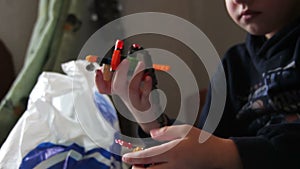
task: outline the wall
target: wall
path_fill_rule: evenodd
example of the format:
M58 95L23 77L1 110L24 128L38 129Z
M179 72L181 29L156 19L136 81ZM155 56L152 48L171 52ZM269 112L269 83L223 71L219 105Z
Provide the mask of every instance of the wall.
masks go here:
M234 24L227 14L225 6L224 1L220 0L215 0L211 1L205 0L138 0L140 1L132 0L120 0L123 7L123 15L130 14L138 12L143 12L150 11L163 12L173 14L183 18L189 21L194 24L198 27L207 35L221 55L232 45L243 40L245 35L244 31Z
M140 12L145 12L149 11L154 12L163 12L172 14L183 18L189 21L205 33L216 49L221 57L222 57L228 48L234 44L241 42L244 38L245 32L236 25L234 23L229 17L225 8L224 1L216 0L218 1L198 0L150 0L122 0L121 2L123 9L122 13L125 15ZM205 69L197 57L187 48L177 42L171 41L164 38L157 40L157 35L154 39L152 35L149 40L144 38L142 44L151 44L157 47L170 50L182 58L186 62L187 62L197 76L198 85L202 88L206 87L208 82ZM137 41L138 41L138 38L133 38Z
M228 48L233 45L244 40L245 34L244 30L238 27L231 19L227 13L224 1L222 0L215 0L211 1L205 0L190 0L189 8L192 12L190 16L191 22L198 26L210 39L221 56L225 53Z
M16 73L19 72L23 64L25 55L30 38L34 24L36 20L38 8L38 0L0 0L0 37L10 51L13 56L14 68ZM5 59L4 57L0 59Z
M222 57L226 50L232 45L242 41L245 35L245 32L235 25L229 17L225 8L224 1L220 0L175 0L123 0L121 1L123 8L123 15L125 15L140 12L164 12L179 16L189 21L195 25L205 33L219 53L220 57ZM192 51L181 43L172 39L164 37L146 35L141 37L134 37L130 39L135 42L139 42L147 47L156 47L168 50L174 53L187 63L192 70L198 83L199 88L203 89L207 87L209 80L205 69L202 63ZM167 112L172 112L171 116L176 116L180 107L180 99L185 99L188 101L192 100L196 97L192 95L186 98L180 98L179 89L174 80L165 75L158 74L160 85L159 87L163 89L168 98ZM183 107L186 112L190 112L190 108L194 106L187 104ZM176 29L175 27L170 29Z
M237 42L243 40L244 36L244 32L234 24L229 18L225 10L224 2L219 0L215 1L201 0L140 0L120 0L122 5L122 14L124 15L138 12L153 11L170 13L181 17L191 22L200 28L209 38L220 54L221 57L228 47ZM38 0L28 0L24 1L18 0L0 0L0 19L1 23L0 32L0 37L12 53L16 72L17 72L21 69L28 44L37 15Z
M228 16L224 5L224 1L220 0L216 0L212 1L208 0L120 0L122 9L122 15L132 14L138 12L163 12L173 14L183 18L194 24L204 32L211 41L221 56L232 45L243 40L245 33L232 22ZM1 23L0 32L0 37L6 44L12 53L16 72L17 72L21 69L24 58L32 30L37 14L38 0L28 0L24 1L18 0L0 0L0 19ZM142 40L137 37L131 37L133 42L140 42L146 47L156 47L165 49L171 51L182 58L190 67L194 73L200 89L206 88L208 81L207 74L202 64L192 51L181 43L172 39L164 37L145 35ZM179 107L180 100L173 98L179 98L178 92L174 92L174 88L178 90L176 83L165 83L163 82L159 84L161 88L165 89L170 99L171 106L167 107L170 112L175 112ZM169 82L173 80L163 74L158 74L159 78ZM185 99L191 99L194 97L192 96ZM185 110L188 111L188 105Z

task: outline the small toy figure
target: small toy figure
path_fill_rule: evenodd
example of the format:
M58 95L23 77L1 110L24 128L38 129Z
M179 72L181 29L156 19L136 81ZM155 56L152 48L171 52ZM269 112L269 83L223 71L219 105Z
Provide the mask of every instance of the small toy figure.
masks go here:
M103 72L104 80L106 81L110 81L112 77L112 74L111 69L110 60L106 58L103 58L101 62L99 58L100 58L100 57L93 55L89 55L87 56L86 56L85 60L89 62L89 63L86 67L86 68L88 71L92 71L96 69L95 68L94 63L100 63L101 66L103 66Z
M133 151L134 152L143 150L144 148L137 146L133 147L133 145L131 143L124 141L120 139L115 139L115 143L116 143Z
M153 81L153 89L155 89L157 84L157 80L154 71L156 70L165 71L169 71L170 69L170 65L153 64L151 58L150 54L139 45L137 44L132 44L128 50L128 51L127 55L122 55L122 54L124 47L124 42L121 40L117 40L114 47L113 53L111 57L104 57L101 61L99 56L91 55L86 56L85 60L89 62L90 64L86 66L87 71L91 71L95 70L94 62L100 64L100 66L103 66L103 77L105 81L111 81L112 76L114 71L115 71L122 60L126 58L130 61L130 65L128 73L128 78L131 78L135 70L135 68L139 60L140 59L142 59L145 63L147 67L145 71L145 76L151 76ZM143 57L139 59L137 55L138 55L142 56ZM148 68L151 67L153 68Z
M89 62L89 63L86 67L86 68L88 71L92 71L95 70L95 67L93 63L96 63L98 61L98 57L94 55L90 55L86 56L85 60Z
M121 62L121 55L123 50L124 44L125 43L121 40L117 40L115 46L115 48L113 52L111 63L111 71L114 72L117 68L118 66Z
M133 149L133 152L135 152L143 150L143 148L139 147L137 147Z

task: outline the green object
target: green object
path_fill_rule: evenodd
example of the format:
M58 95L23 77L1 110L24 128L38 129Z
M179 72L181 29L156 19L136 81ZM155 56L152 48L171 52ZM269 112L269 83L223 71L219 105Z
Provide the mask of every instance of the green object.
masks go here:
M62 6L64 1L58 0L41 0L39 4L38 18L34 28L29 47L26 54L25 61L23 67L14 82L10 89L2 101L0 107L1 131L0 142L2 143L15 123L20 115L16 113L21 113L22 110L19 109L20 112L15 112L17 108L21 108L25 109L27 103L22 100L27 98L37 80L39 75L42 71L42 68L46 59L47 55L58 20L61 13Z
M131 79L134 73L136 67L139 61L137 58L133 57L127 57L127 60L128 58L130 65L129 63L129 68L127 76L128 76L128 79Z

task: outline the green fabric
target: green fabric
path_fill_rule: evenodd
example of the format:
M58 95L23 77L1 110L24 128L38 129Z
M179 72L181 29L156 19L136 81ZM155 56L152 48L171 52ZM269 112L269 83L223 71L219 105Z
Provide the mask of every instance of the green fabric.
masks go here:
M54 40L51 46L51 49L49 53L49 58L46 63L44 67L44 71L51 71L58 72L62 73L61 64L72 60L76 59L80 50L84 43L89 37L93 33L99 28L98 24L91 32L91 30L81 29L86 26L90 28L91 24L88 21L90 17L89 13L87 9L87 5L88 1L78 1L72 0L67 9L65 9L66 13L64 13L60 20L58 24L59 29L57 29L53 38ZM78 22L82 22L83 19L86 24L84 25L80 25L80 29L78 31L68 30L63 29L64 25L68 22L66 19L71 13L76 16Z
M37 22L35 26L29 47L26 56L24 65L20 73L19 73L10 90L1 105L2 107L6 100L10 100L14 105L18 103L21 99L28 96L33 87L36 82L37 78L41 72L44 62L45 58L46 58L55 28L63 1L59 0L41 0L40 3L38 18Z
M19 116L15 112L15 108L24 108L24 101L28 96L37 80L38 77L42 70L43 65L52 40L53 34L59 17L61 12L63 1L61 0L41 0L39 4L38 18L34 29L28 50L23 67L14 82L4 99L2 101L0 107L0 125L1 131L0 138L0 142L3 142L11 128L12 128Z

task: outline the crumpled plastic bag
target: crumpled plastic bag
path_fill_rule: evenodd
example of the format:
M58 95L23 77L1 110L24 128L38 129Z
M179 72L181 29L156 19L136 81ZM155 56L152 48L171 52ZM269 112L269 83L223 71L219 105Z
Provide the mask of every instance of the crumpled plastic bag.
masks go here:
M72 61L62 65L62 68L66 75L62 74L47 72L42 73L30 95L27 109L15 126L0 150L0 168L7 168L11 169L18 168L122 168L121 158L117 155L121 148L113 141L118 137L119 131L119 126L116 112L108 96L97 93L94 82L94 72L86 71L85 67L88 63L84 61Z

